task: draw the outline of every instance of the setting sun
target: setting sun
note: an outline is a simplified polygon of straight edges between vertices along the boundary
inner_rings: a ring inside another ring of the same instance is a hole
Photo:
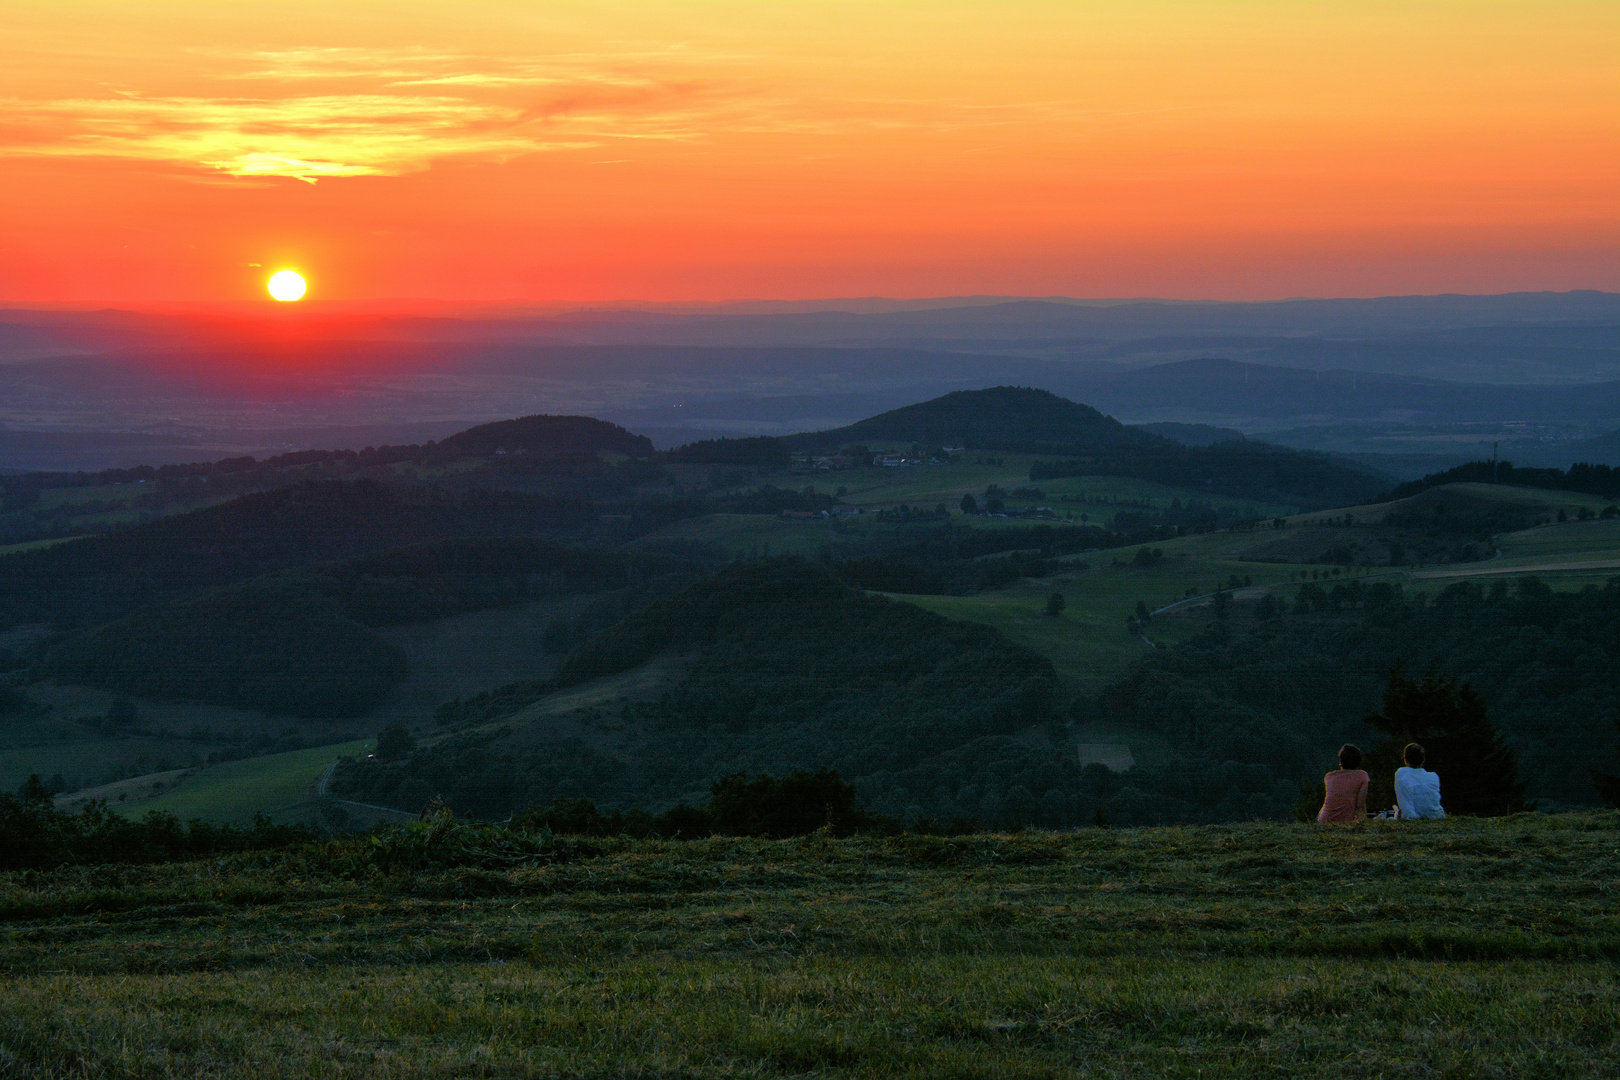
[[[272,275],[268,282],[268,291],[275,300],[287,302],[300,300],[306,293],[306,282],[299,273],[289,270],[283,270]]]

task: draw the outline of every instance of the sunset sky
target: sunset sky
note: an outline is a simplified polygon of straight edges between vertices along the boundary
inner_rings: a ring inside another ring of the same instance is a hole
[[[271,271],[293,267],[308,278],[310,302],[405,297],[544,302],[988,294],[1256,298],[1620,287],[1620,4],[1613,2],[1379,2],[793,0],[576,3],[559,0],[180,2],[6,0],[0,45],[0,302],[260,299]]]

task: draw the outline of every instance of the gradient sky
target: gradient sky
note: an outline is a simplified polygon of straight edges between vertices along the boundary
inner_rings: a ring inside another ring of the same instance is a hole
[[[773,0],[587,3],[486,0],[96,2],[7,0],[0,28],[0,302],[257,299],[274,268],[304,270],[315,301],[414,296],[472,300],[590,301],[996,294],[1236,298],[1620,287],[1620,2],[1380,2]]]

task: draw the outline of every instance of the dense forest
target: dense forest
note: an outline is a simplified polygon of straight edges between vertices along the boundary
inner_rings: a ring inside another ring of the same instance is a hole
[[[664,805],[705,791],[713,778],[741,771],[787,773],[796,768],[832,768],[851,778],[904,767],[986,738],[1022,731],[1051,717],[1057,688],[1049,661],[1008,642],[989,627],[950,620],[852,588],[825,566],[795,560],[771,560],[735,566],[647,609],[587,643],[564,660],[555,677],[458,702],[441,711],[441,720],[455,728],[485,727],[397,764],[353,763],[333,778],[333,790],[359,800],[406,806],[438,793],[459,810],[494,818],[560,798],[592,797],[609,805]],[[518,712],[551,691],[634,669],[657,658],[673,658],[677,673],[656,699],[618,701],[561,736],[544,724],[518,729],[486,726]]]
[[[1399,663],[1411,671],[1462,679],[1474,689],[1517,756],[1530,798],[1549,806],[1597,803],[1587,767],[1612,761],[1616,702],[1620,697],[1620,579],[1578,592],[1555,592],[1531,576],[1512,584],[1498,579],[1488,590],[1470,581],[1451,585],[1430,599],[1386,584],[1301,585],[1292,605],[1230,605],[1226,619],[1211,618],[1207,632],[1179,648],[1157,651],[1103,698],[1099,713],[1156,730],[1186,750],[1189,762],[1253,762],[1280,776],[1308,776],[1325,771],[1339,742],[1382,739],[1363,719],[1377,712],[1390,671]]]
[[[1620,469],[1600,464],[1575,463],[1567,471],[1554,468],[1517,468],[1509,461],[1479,461],[1467,463],[1399,485],[1386,495],[1387,500],[1405,498],[1436,487],[1458,483],[1486,483],[1576,492],[1614,498],[1620,497]]]
[[[0,561],[0,627],[44,622],[62,628],[105,622],[206,590],[284,570],[435,539],[459,536],[527,536],[569,533],[590,524],[597,512],[591,503],[580,498],[500,492],[409,488],[366,480],[309,482],[253,495],[169,519],[43,549],[13,554]]]
[[[1346,740],[1388,759],[1390,674],[1401,662],[1476,701],[1480,721],[1500,733],[1531,799],[1551,807],[1597,804],[1589,766],[1615,768],[1614,716],[1620,655],[1620,581],[1579,593],[1555,593],[1530,578],[1488,590],[1456,584],[1430,599],[1387,585],[1302,585],[1290,604],[1222,602],[1202,615],[1203,630],[1185,645],[1155,652],[1100,698],[1055,710],[1049,669],[984,627],[967,627],[852,592],[828,567],[769,561],[734,568],[628,620],[572,653],[552,680],[517,685],[442,709],[441,722],[466,733],[435,750],[392,763],[351,763],[338,788],[357,799],[413,808],[437,793],[465,812],[495,818],[560,799],[591,797],[607,806],[658,809],[698,795],[711,779],[738,771],[783,772],[796,767],[834,768],[853,781],[865,811],[943,826],[953,821],[1064,826],[1291,818]],[[683,656],[678,675],[655,700],[623,701],[592,711],[570,732],[499,724],[557,689],[633,669],[659,656]],[[1145,728],[1174,751],[1120,774],[1096,763],[1082,767],[1071,750],[1097,723]],[[1444,731],[1429,731],[1443,779],[1449,769]],[[1466,799],[1467,776],[1452,773],[1454,799]]]
[[[49,645],[40,669],[46,675],[157,699],[196,701],[295,716],[323,718],[362,716],[374,709],[406,672],[405,656],[369,628],[418,622],[552,597],[630,589],[644,601],[669,593],[702,573],[704,568],[673,557],[574,548],[541,540],[502,538],[441,541],[369,555],[313,569],[263,578],[142,611],[113,622],[73,633]]]

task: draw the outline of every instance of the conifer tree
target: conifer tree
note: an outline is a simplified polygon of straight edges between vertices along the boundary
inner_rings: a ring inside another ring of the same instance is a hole
[[[1420,678],[1411,678],[1399,663],[1392,669],[1383,697],[1383,713],[1367,717],[1366,722],[1391,737],[1368,759],[1368,771],[1374,775],[1374,786],[1369,793],[1369,806],[1380,800],[1393,803],[1393,775],[1406,743],[1418,742],[1426,751],[1425,767],[1440,775],[1442,804],[1449,815],[1500,816],[1525,810],[1525,786],[1519,779],[1516,758],[1490,720],[1484,702],[1469,684],[1433,671]]]
[[[1600,771],[1592,768],[1590,774],[1593,786],[1602,800],[1612,807],[1620,808],[1620,776]],[[1620,707],[1617,707],[1613,718],[1616,730],[1620,732]]]

